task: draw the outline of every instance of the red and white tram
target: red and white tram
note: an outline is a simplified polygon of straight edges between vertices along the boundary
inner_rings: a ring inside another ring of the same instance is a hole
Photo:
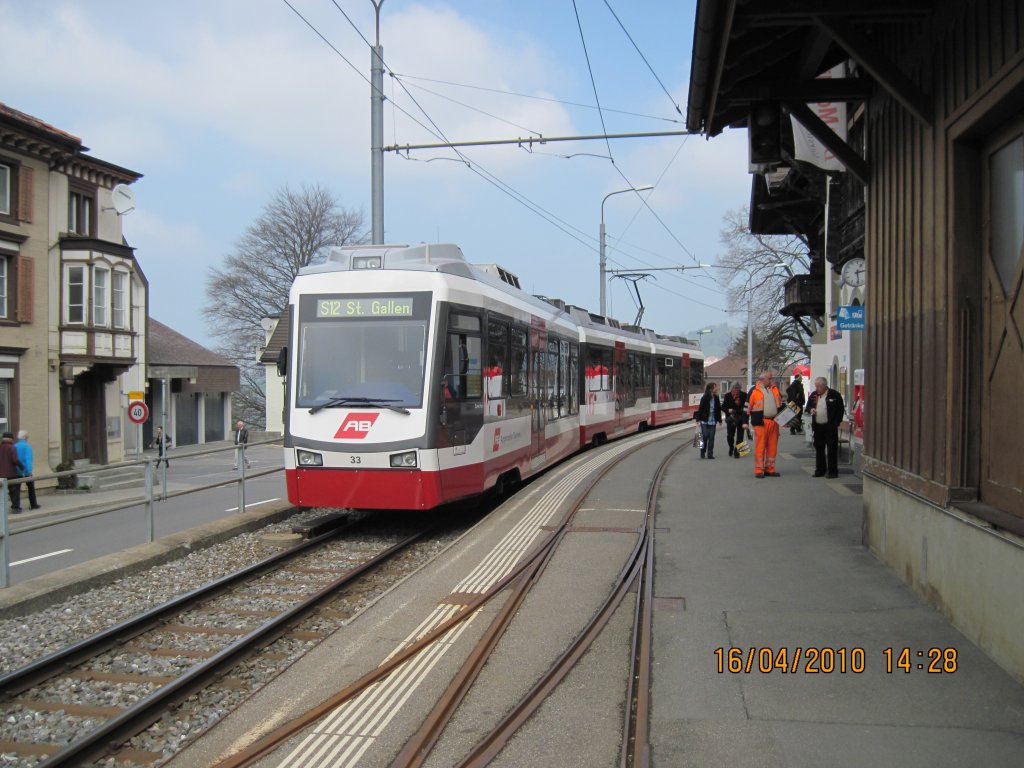
[[[585,446],[692,417],[703,388],[703,356],[697,345],[682,338],[663,336],[521,291],[516,277],[495,265],[471,265],[454,244],[375,246],[333,250],[326,264],[303,268],[293,284],[289,300],[291,339],[280,360],[287,373],[285,464],[289,500],[296,505],[425,510],[533,475]]]

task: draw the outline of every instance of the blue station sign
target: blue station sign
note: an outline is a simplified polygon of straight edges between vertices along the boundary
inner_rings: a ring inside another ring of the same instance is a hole
[[[839,331],[852,330],[865,330],[865,307],[862,305],[853,305],[851,306],[840,306],[837,313],[837,319],[836,326]]]

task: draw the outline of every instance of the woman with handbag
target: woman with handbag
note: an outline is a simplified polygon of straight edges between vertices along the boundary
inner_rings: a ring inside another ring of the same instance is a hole
[[[696,413],[696,418],[699,424],[703,441],[700,453],[700,458],[714,459],[714,444],[717,425],[722,422],[722,405],[717,392],[717,383],[707,383],[705,392],[701,400]]]

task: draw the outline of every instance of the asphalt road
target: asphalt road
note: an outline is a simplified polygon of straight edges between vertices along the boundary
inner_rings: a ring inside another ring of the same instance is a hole
[[[42,519],[59,524],[39,530],[18,534],[19,527],[40,522],[41,518],[11,518],[10,585],[147,542],[147,511],[145,503],[139,505],[78,520],[59,522],[82,510],[78,509],[54,513]],[[168,488],[172,492],[189,487],[198,487],[223,481],[223,486],[154,503],[154,534],[157,538],[237,513],[239,505],[239,472],[233,469],[234,451],[195,457],[171,454],[167,474]],[[279,471],[269,475],[245,480],[245,509],[286,498],[284,473]],[[280,446],[263,445],[249,448],[248,453],[252,466],[247,472],[260,472],[284,466]],[[104,493],[73,496],[81,504],[92,504],[102,500]],[[44,510],[58,506],[58,496],[40,496]],[[132,490],[130,497],[143,496],[144,488]]]

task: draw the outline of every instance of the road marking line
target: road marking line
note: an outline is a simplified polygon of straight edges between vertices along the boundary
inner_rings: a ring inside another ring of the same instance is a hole
[[[271,499],[246,504],[246,508],[260,505],[280,500],[280,497],[276,497]],[[239,507],[236,506],[232,508],[224,510],[224,512],[229,512],[238,511]]]
[[[19,561],[11,562],[10,565],[13,566],[43,559],[67,553],[72,552],[74,549],[63,549],[57,551],[25,559]]]

